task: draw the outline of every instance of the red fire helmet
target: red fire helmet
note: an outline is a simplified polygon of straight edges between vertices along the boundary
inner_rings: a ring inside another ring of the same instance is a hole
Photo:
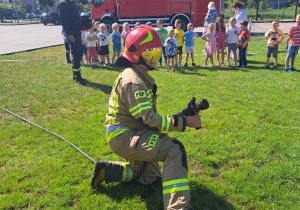
[[[132,62],[132,63],[136,63],[138,62],[143,51],[147,49],[154,48],[159,48],[163,47],[161,39],[157,32],[151,27],[145,26],[139,26],[132,29],[127,36],[125,43],[125,49],[122,55],[128,60]]]

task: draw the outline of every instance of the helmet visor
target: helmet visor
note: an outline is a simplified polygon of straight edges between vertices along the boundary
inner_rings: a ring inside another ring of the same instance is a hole
[[[159,61],[160,57],[161,57],[162,49],[163,48],[159,47],[157,48],[151,48],[144,50],[141,54],[142,58],[143,58],[148,61],[155,64]]]

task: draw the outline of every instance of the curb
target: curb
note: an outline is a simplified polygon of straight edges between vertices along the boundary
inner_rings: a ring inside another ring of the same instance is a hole
[[[27,23],[23,24],[21,23],[17,24],[9,23],[0,23],[0,26],[19,26],[23,25],[21,26],[25,25],[40,24],[42,23],[40,22],[34,22],[32,23]]]
[[[53,47],[64,45],[65,44],[57,44],[55,45],[45,46],[36,48],[28,49],[29,50],[24,50],[12,52],[1,54],[0,55],[0,56],[7,55],[11,55],[16,53],[25,52],[29,52],[34,51],[40,49],[48,48]]]

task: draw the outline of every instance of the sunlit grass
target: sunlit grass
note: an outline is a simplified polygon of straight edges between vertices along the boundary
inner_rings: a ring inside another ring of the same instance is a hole
[[[155,79],[158,86],[158,114],[175,114],[185,108],[191,97],[206,98],[210,103],[210,109],[201,112],[203,128],[198,130],[188,128],[185,133],[170,133],[170,135],[182,141],[187,151],[193,209],[298,209],[300,189],[300,145],[299,72],[283,72],[285,53],[281,44],[279,56],[278,70],[265,70],[266,41],[261,37],[252,37],[249,45],[248,68],[223,67],[203,68],[204,58],[203,51],[205,43],[198,38],[196,42],[195,69],[190,66],[175,73],[171,72],[167,74],[163,68],[150,72]],[[63,141],[0,110],[0,202],[0,209],[26,208],[33,209],[43,208],[52,209],[76,208],[81,209],[163,209],[161,185],[144,186],[128,184],[103,184],[99,190],[93,190],[89,185],[94,166],[91,162]],[[64,47],[60,46],[29,52],[24,52],[0,57],[0,60],[26,60],[22,61],[0,62],[0,105],[66,138],[96,160],[122,160],[112,153],[106,141],[104,126],[111,86],[122,69],[82,67],[82,74],[88,81],[87,86],[76,85],[72,79],[71,66],[64,61]],[[300,69],[297,61],[296,68]]]

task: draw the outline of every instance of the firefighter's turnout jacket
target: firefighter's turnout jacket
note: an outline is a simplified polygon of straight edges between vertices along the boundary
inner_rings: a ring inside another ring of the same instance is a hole
[[[184,131],[185,127],[185,118],[166,115],[160,115],[156,113],[156,100],[157,96],[156,93],[157,87],[152,77],[145,70],[139,69],[136,65],[136,69],[131,68],[125,69],[125,71],[119,75],[114,84],[109,101],[109,112],[106,116],[106,131],[110,132],[120,128],[123,126],[129,129],[139,130],[143,130],[147,129],[159,131],[166,134],[169,131]],[[109,135],[110,139],[113,135]]]
[[[132,68],[125,69],[118,77],[114,83],[109,101],[109,112],[106,116],[106,123],[105,127],[109,144],[113,152],[127,160],[130,163],[110,162],[110,167],[106,167],[106,176],[109,180],[105,182],[114,181],[130,181],[137,175],[144,162],[147,161],[146,168],[138,181],[144,184],[152,184],[158,177],[162,176],[163,186],[163,196],[165,209],[188,209],[192,207],[189,205],[190,195],[187,174],[188,169],[185,150],[183,145],[180,141],[168,137],[166,133],[169,131],[184,131],[186,122],[184,117],[171,116],[167,115],[160,115],[156,113],[157,87],[153,78],[147,72],[136,65],[132,65]],[[163,162],[163,167],[162,174],[158,162]]]

